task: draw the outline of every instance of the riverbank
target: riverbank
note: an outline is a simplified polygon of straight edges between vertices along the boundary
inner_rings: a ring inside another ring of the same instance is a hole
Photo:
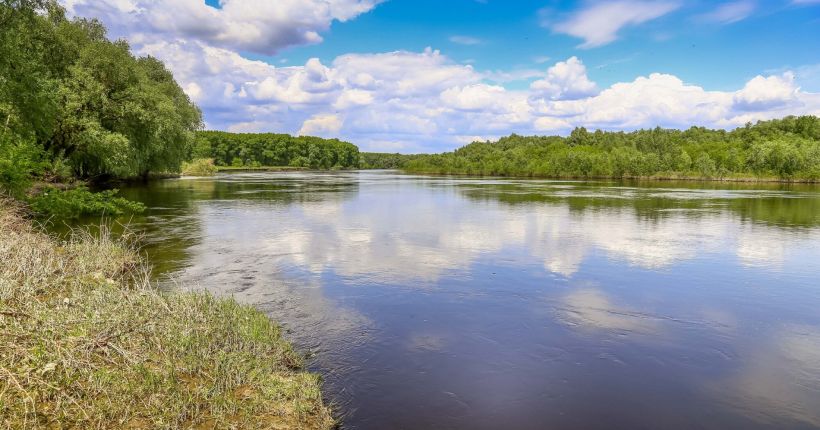
[[[300,171],[319,170],[305,167],[274,166],[246,167],[221,166],[217,166],[217,170],[220,172],[226,171],[237,172],[247,172],[270,171]]]
[[[812,178],[808,179],[798,178],[762,177],[747,175],[734,174],[717,177],[709,177],[690,175],[682,175],[673,173],[647,176],[623,176],[619,177],[609,176],[554,176],[530,174],[492,174],[457,172],[422,171],[402,169],[403,173],[418,174],[481,177],[537,178],[542,179],[571,180],[624,180],[647,181],[678,181],[711,182],[756,183],[794,183],[811,184],[820,183],[820,178]]]
[[[322,400],[320,376],[299,370],[302,360],[271,320],[253,307],[203,293],[191,292],[159,293],[148,282],[148,267],[138,254],[132,236],[114,240],[103,226],[98,232],[77,231],[65,242],[44,234],[25,217],[25,209],[13,200],[0,197],[0,426],[8,428],[232,428],[329,429],[335,424]]]
[[[304,167],[295,167],[283,166],[279,167],[273,166],[251,167],[217,166],[218,172],[263,172],[300,171],[323,171],[346,170],[359,170],[354,168],[345,168],[323,169]]]

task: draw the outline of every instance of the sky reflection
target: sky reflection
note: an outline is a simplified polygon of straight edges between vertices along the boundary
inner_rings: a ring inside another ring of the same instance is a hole
[[[587,182],[405,175],[391,172],[236,174],[123,187],[123,195],[146,202],[150,210],[131,224],[146,231],[148,253],[158,262],[158,273],[257,305],[290,330],[299,348],[318,352],[310,367],[324,374],[330,398],[343,409],[346,428],[542,428],[651,427],[663,422],[666,428],[820,428],[820,287],[820,191],[812,186],[674,183]]]

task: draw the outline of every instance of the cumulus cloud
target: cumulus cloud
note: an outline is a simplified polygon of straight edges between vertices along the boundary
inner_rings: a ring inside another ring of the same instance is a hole
[[[675,76],[659,74],[653,74],[648,77],[639,77],[635,81],[626,83],[617,83],[596,96],[578,100],[559,101],[537,100],[533,104],[541,115],[571,118],[573,123],[594,124],[601,127],[620,128],[631,128],[650,127],[654,125],[669,126],[686,126],[690,124],[712,124],[729,115],[732,102],[732,94],[717,92],[706,92],[702,88],[685,84]]]
[[[539,80],[532,83],[530,87],[535,97],[547,97],[556,100],[572,100],[589,97],[597,95],[599,91],[596,84],[588,80],[586,68],[583,64],[577,57],[574,56],[565,62],[559,62],[554,66],[549,68],[545,79]]]
[[[752,79],[736,92],[708,91],[667,74],[654,74],[600,89],[588,77],[582,61],[575,57],[557,63],[543,72],[544,78],[533,82],[529,91],[507,89],[487,81],[493,74],[479,72],[471,66],[456,63],[435,50],[343,55],[326,65],[314,58],[301,65],[282,67],[245,59],[232,51],[204,46],[199,42],[149,44],[141,52],[165,59],[182,85],[204,110],[208,127],[238,131],[270,131],[338,137],[355,143],[364,149],[382,150],[396,148],[406,152],[449,150],[475,138],[511,134],[565,134],[577,126],[618,130],[628,130],[658,126],[685,128],[696,124],[710,127],[731,128],[752,121],[794,114],[820,114],[820,95],[799,91],[790,73]]]
[[[154,38],[158,35],[163,35],[163,39],[184,38],[194,38],[205,42],[212,46],[239,51],[273,55],[288,47],[315,44],[323,40],[319,33],[328,31],[333,21],[346,21],[371,10],[384,0],[221,0],[219,9],[208,6],[201,0],[66,0],[65,4],[70,12],[85,16],[97,16],[110,25],[117,35],[127,35],[129,39],[139,41],[144,38]]]
[[[707,91],[698,86],[685,84],[672,74],[653,74],[600,90],[588,77],[582,61],[575,57],[557,63],[543,72],[544,78],[533,82],[529,91],[511,90],[486,81],[494,75],[480,72],[471,66],[456,63],[437,51],[429,48],[421,52],[400,51],[377,54],[351,54],[340,56],[327,65],[314,58],[301,65],[278,67],[262,62],[248,60],[231,51],[204,46],[199,42],[149,44],[141,52],[165,59],[182,85],[203,108],[209,128],[249,131],[271,131],[339,137],[355,143],[364,149],[398,148],[405,152],[448,150],[478,136],[545,133],[566,134],[575,126],[621,130],[661,126],[685,128],[695,124],[712,127],[731,128],[752,121],[794,114],[820,114],[820,95],[800,91],[791,73],[754,78],[736,92]]]
[[[318,114],[305,121],[302,127],[297,134],[302,135],[331,137],[339,132],[343,125],[343,122],[337,114],[332,115],[328,114]]]
[[[755,10],[756,2],[751,0],[743,0],[735,2],[726,3],[719,6],[714,10],[710,12],[696,16],[694,20],[701,22],[709,23],[728,24],[734,23],[742,20],[746,18]]]
[[[275,132],[336,137],[358,144],[363,150],[400,150],[404,152],[438,152],[452,149],[472,140],[483,140],[511,134],[566,134],[577,126],[615,130],[629,130],[659,126],[685,128],[695,125],[730,129],[748,122],[795,114],[820,114],[820,95],[801,91],[797,83],[811,79],[813,67],[780,70],[771,76],[757,76],[734,92],[708,91],[667,74],[653,74],[601,89],[589,79],[585,65],[578,57],[531,69],[518,68],[507,71],[478,71],[471,65],[456,62],[431,47],[419,52],[404,51],[342,55],[329,62],[313,58],[301,64],[271,64],[242,57],[229,42],[213,42],[208,33],[202,37],[174,37],[153,28],[134,33],[133,16],[159,10],[165,0],[154,0],[149,8],[144,0],[122,0],[116,1],[78,0],[70,6],[77,10],[92,4],[109,10],[101,15],[113,33],[127,36],[138,55],[151,55],[163,60],[186,92],[203,108],[207,128],[243,132]],[[326,0],[324,4],[335,19],[347,19],[371,7],[378,1]],[[536,78],[527,90],[513,90],[501,84],[512,81],[524,81]],[[221,10],[206,11],[220,16],[228,4],[238,5],[247,0],[228,0]],[[196,7],[193,1],[184,0],[174,7]],[[599,5],[623,5],[626,1]]]
[[[539,131],[552,132],[561,131],[566,130],[572,128],[572,125],[566,121],[560,118],[550,117],[540,117],[535,120],[534,125],[535,130]]]
[[[794,87],[795,75],[791,72],[787,72],[779,76],[772,76],[765,78],[762,76],[758,76],[749,81],[742,90],[738,91],[734,97],[734,102],[739,109],[751,111],[777,109],[792,106],[798,102],[799,88]]]
[[[680,3],[674,2],[661,2],[625,0],[595,3],[588,7],[577,12],[566,21],[558,23],[552,26],[553,33],[564,34],[584,39],[584,43],[577,48],[586,49],[598,47],[611,43],[617,39],[619,30],[627,26],[638,25],[662,16],[680,7]]]
[[[506,91],[503,87],[484,84],[461,87],[456,86],[441,93],[441,100],[448,106],[458,109],[470,111],[471,110],[477,111],[491,108],[499,99],[498,95]]]

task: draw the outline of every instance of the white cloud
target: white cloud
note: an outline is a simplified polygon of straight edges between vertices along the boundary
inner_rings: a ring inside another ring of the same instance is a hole
[[[430,47],[421,52],[398,51],[383,53],[342,55],[327,63],[313,58],[302,64],[275,65],[247,59],[225,45],[211,41],[210,37],[184,37],[150,28],[135,33],[131,15],[146,13],[145,0],[93,2],[97,7],[109,9],[101,15],[114,34],[127,35],[137,53],[154,56],[164,61],[186,92],[203,108],[207,128],[233,131],[313,134],[347,140],[365,148],[399,150],[406,152],[438,152],[453,149],[476,137],[480,140],[514,134],[567,134],[575,126],[616,130],[628,130],[658,126],[686,128],[692,125],[732,128],[748,122],[795,114],[820,114],[820,95],[801,91],[797,84],[812,79],[814,67],[795,68],[795,74],[781,69],[775,76],[757,76],[736,92],[706,91],[670,75],[654,74],[600,89],[589,78],[583,62],[575,56],[547,68],[481,72],[466,64],[458,63]],[[326,0],[326,7],[339,7],[332,15],[342,19],[351,17],[377,2]],[[526,79],[538,78],[527,91],[504,88],[499,83]],[[78,0],[73,8],[90,7],[91,0]],[[194,7],[193,0],[183,0],[175,8]],[[156,0],[152,10],[167,0]],[[231,0],[235,6],[246,0]]]
[[[736,2],[726,3],[717,7],[714,11],[696,16],[694,20],[707,23],[731,24],[742,20],[746,18],[755,10],[756,2],[752,0],[742,0]]]
[[[539,64],[544,63],[550,61],[551,58],[547,56],[535,56],[534,58],[533,56],[533,61]]]
[[[738,91],[734,97],[734,101],[738,108],[742,110],[752,111],[778,109],[791,106],[798,102],[799,88],[794,87],[795,75],[791,72],[787,72],[779,76],[772,76],[765,78],[762,76],[758,76],[749,81],[742,90]]]
[[[708,92],[699,87],[686,85],[679,79],[671,75],[653,74],[648,77],[639,77],[633,82],[615,84],[595,97],[577,100],[561,101],[551,101],[541,100],[533,103],[542,115],[563,117],[573,124],[583,123],[594,127],[617,128],[635,128],[660,126],[687,126],[691,124],[712,124],[729,115],[732,102],[732,93]]]
[[[63,0],[70,12],[85,16],[99,17],[112,28],[117,36],[127,35],[130,40],[139,42],[142,38],[155,38],[162,34],[161,40],[172,40],[176,38],[191,38],[203,41],[214,47],[272,55],[288,47],[315,44],[323,41],[319,33],[328,31],[333,21],[346,21],[371,10],[385,0],[222,0],[220,9],[213,8],[198,0]]]
[[[430,119],[421,117],[414,114],[399,112],[395,112],[396,108],[380,112],[374,111],[368,111],[353,121],[350,128],[352,132],[367,135],[377,135],[381,134],[397,136],[398,135],[430,135],[437,132],[437,124]]]
[[[578,58],[573,56],[565,62],[560,62],[548,69],[547,78],[533,82],[530,87],[535,97],[548,97],[555,100],[572,100],[589,97],[597,95],[599,91],[596,84],[588,80],[586,68]]]
[[[531,69],[517,69],[510,71],[504,71],[500,70],[483,72],[483,77],[488,80],[498,83],[502,83],[526,80],[536,77],[543,77],[547,75],[543,70]]]
[[[201,93],[201,88],[197,83],[193,82],[190,82],[186,87],[184,91],[189,96],[193,99],[196,100],[198,99]]]
[[[476,111],[490,109],[499,99],[498,94],[505,92],[505,88],[498,86],[492,86],[485,84],[477,84],[477,85],[461,87],[456,86],[441,93],[440,98],[447,106],[468,111],[472,110]]]
[[[155,44],[143,47],[142,52],[165,60],[181,84],[204,109],[209,127],[239,131],[270,131],[290,133],[316,134],[348,140],[364,148],[396,148],[406,152],[425,152],[449,150],[463,144],[466,138],[521,134],[566,134],[575,126],[621,130],[659,126],[685,128],[693,125],[732,128],[747,122],[793,114],[820,114],[820,95],[799,91],[789,73],[766,77],[756,77],[737,92],[706,91],[698,86],[685,84],[673,75],[656,74],[613,85],[600,91],[588,78],[583,62],[574,57],[548,68],[543,79],[533,83],[529,91],[511,90],[485,82],[494,75],[476,71],[471,66],[457,63],[431,48],[418,52],[401,51],[377,54],[350,54],[338,57],[328,66],[313,58],[300,66],[276,67],[263,62],[247,60],[228,50],[207,47],[197,42]]]
[[[449,150],[463,144],[466,138],[520,134],[566,134],[575,126],[621,130],[659,126],[685,128],[693,125],[732,128],[747,122],[793,114],[820,114],[820,96],[797,89],[790,74],[754,78],[737,92],[706,91],[698,86],[688,85],[673,75],[656,74],[613,85],[600,91],[588,78],[583,63],[574,57],[550,67],[529,91],[511,90],[485,82],[491,75],[452,61],[437,51],[430,49],[420,52],[401,51],[378,54],[351,54],[338,57],[328,66],[313,58],[301,66],[276,67],[259,61],[251,61],[227,50],[207,47],[195,42],[147,45],[142,51],[164,59],[182,85],[197,101],[205,112],[209,127],[239,131],[272,131],[290,133],[315,134],[347,140],[365,148],[396,148],[406,152],[425,152]]]
[[[343,125],[343,122],[338,115],[318,114],[313,116],[305,122],[297,135],[323,136],[330,137],[339,132]]]
[[[674,2],[663,2],[625,0],[596,3],[585,9],[578,11],[567,21],[552,25],[552,29],[554,33],[571,35],[586,40],[578,48],[586,49],[603,46],[616,40],[618,32],[624,27],[632,25],[637,25],[662,16],[680,7],[680,3]]]
[[[560,118],[550,117],[541,117],[536,119],[534,125],[535,129],[539,131],[558,132],[573,128],[571,124]]]
[[[443,91],[457,85],[477,83],[482,77],[475,72],[471,66],[455,64],[437,50],[427,49],[421,53],[402,51],[380,54],[350,54],[341,56],[334,60],[333,65],[339,79],[348,82],[352,81],[366,89],[378,90],[384,98],[408,97],[426,95],[437,96]]]
[[[346,89],[342,94],[334,105],[334,108],[344,110],[356,106],[366,106],[374,102],[373,93],[369,91],[354,89]]]
[[[480,43],[480,40],[476,38],[467,36],[454,36],[449,38],[449,40],[454,43],[465,45],[474,45]]]

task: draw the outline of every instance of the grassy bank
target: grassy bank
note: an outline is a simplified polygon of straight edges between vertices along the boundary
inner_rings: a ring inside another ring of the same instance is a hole
[[[37,230],[23,215],[23,209],[11,200],[0,198],[0,428],[232,428],[325,429],[333,427],[333,421],[322,401],[319,376],[297,370],[302,359],[281,336],[280,328],[253,307],[203,293],[185,292],[160,294],[147,283],[147,268],[127,239],[113,240],[103,228],[98,234],[78,231],[67,241],[60,241]]]

